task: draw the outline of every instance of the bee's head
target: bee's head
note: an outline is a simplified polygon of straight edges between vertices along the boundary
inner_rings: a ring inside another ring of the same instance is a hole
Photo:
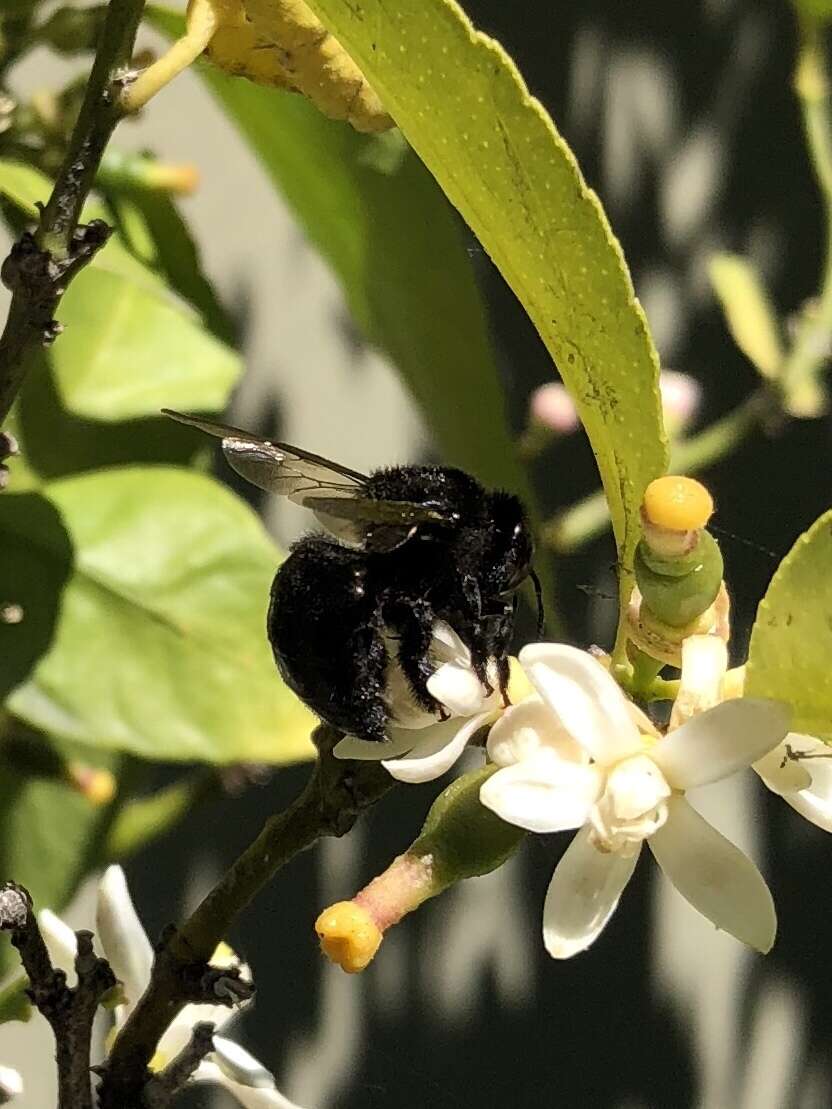
[[[521,502],[513,495],[501,492],[492,494],[492,527],[490,551],[489,584],[496,595],[506,597],[515,592],[527,578],[531,577],[535,590],[538,613],[538,637],[543,637],[545,625],[541,586],[532,564],[534,545],[531,528]]]
[[[534,551],[532,535],[526,514],[519,500],[513,495],[502,492],[492,493],[492,521],[490,551],[490,583],[494,593],[502,596],[511,593],[518,588],[529,575]]]

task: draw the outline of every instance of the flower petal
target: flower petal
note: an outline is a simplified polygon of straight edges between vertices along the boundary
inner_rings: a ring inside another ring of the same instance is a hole
[[[15,1097],[23,1093],[23,1081],[21,1075],[14,1069],[0,1064],[0,1104],[7,1104]]]
[[[817,737],[790,732],[785,742],[763,759],[754,764],[754,769],[759,773],[767,787],[777,793],[802,816],[825,831],[832,831],[832,748]],[[802,761],[790,758],[786,743],[794,754],[812,756]]]
[[[640,847],[631,855],[599,851],[591,841],[591,830],[587,827],[578,832],[558,863],[547,892],[543,914],[543,936],[545,947],[552,957],[562,959],[569,958],[589,947],[599,935],[614,912],[620,897],[635,868],[640,851]]]
[[[391,728],[389,741],[384,743],[360,739],[349,735],[335,745],[333,753],[336,758],[363,761],[380,761],[390,758],[395,758],[408,752],[414,745],[418,738],[417,733],[421,729]]]
[[[658,742],[650,751],[650,756],[660,768],[671,785],[679,789],[689,789],[721,779],[748,766],[777,745],[787,735],[790,716],[789,708],[783,703],[771,700],[743,698],[724,702],[690,720]]]
[[[814,745],[820,742],[814,737],[789,733],[784,741],[778,745],[762,758],[753,763],[753,768],[770,790],[780,795],[806,789],[812,785],[814,774],[809,771],[808,766],[813,765],[815,760],[804,763],[790,756],[787,745],[795,750],[814,750]],[[832,751],[828,752],[832,761]]]
[[[544,701],[569,733],[601,765],[608,765],[640,750],[643,746],[640,734],[630,715],[624,695],[610,674],[588,653],[564,644],[541,643],[527,645],[520,651],[519,659],[530,680]]]
[[[491,710],[466,719],[454,718],[434,725],[417,733],[418,741],[404,757],[391,760],[384,760],[382,764],[392,777],[400,781],[413,784],[431,781],[441,776],[456,762],[475,733],[495,716]]]
[[[524,761],[497,771],[480,788],[480,801],[505,821],[533,832],[548,833],[581,827],[588,818],[590,810],[601,790],[601,774],[598,768],[560,760],[553,752],[543,749]]]
[[[668,801],[669,813],[666,824],[647,841],[659,865],[676,888],[689,903],[718,927],[764,954],[772,947],[776,933],[776,915],[770,891],[753,862],[718,832],[682,796],[676,795]]]
[[[587,759],[586,753],[572,738],[537,695],[533,694],[524,700],[507,708],[491,729],[487,744],[488,758],[499,766],[506,767],[523,761],[538,751],[545,748],[556,753],[563,759],[576,763],[585,763]]]
[[[824,831],[832,832],[832,798],[828,793],[824,795],[818,794],[812,789],[791,793],[782,794],[784,800],[803,817]]]
[[[727,670],[728,660],[727,646],[719,636],[702,634],[689,636],[682,642],[680,688],[672,709],[669,728],[673,731],[693,716],[709,709],[720,702],[722,682]]]
[[[425,727],[436,721],[437,717],[435,713],[428,712],[418,704],[409,681],[403,671],[397,655],[397,647],[389,638],[386,642],[388,654],[384,695],[389,720],[399,728],[414,729]]]
[[[227,1090],[244,1109],[301,1109],[298,1105],[281,1094],[276,1088],[253,1087],[237,1081],[231,1077],[210,1057],[202,1061],[193,1076],[193,1082],[212,1082]]]
[[[49,909],[44,909],[37,915],[38,923],[50,958],[54,967],[64,970],[67,975],[68,984],[72,987],[77,979],[74,969],[74,963],[77,952],[77,941],[75,933],[70,926]]]
[[[430,653],[439,665],[443,663],[455,663],[463,667],[470,668],[471,662],[470,651],[450,625],[438,619],[433,626]]]
[[[99,884],[96,915],[97,937],[115,975],[122,982],[127,1000],[124,1010],[125,1016],[131,1011],[148,985],[153,961],[152,947],[131,900],[124,872],[121,867],[114,865],[107,868]]]
[[[228,1078],[242,1085],[254,1088],[267,1089],[274,1089],[275,1083],[272,1074],[253,1056],[237,1043],[224,1037],[215,1035],[213,1039],[214,1048],[212,1058]]]
[[[484,687],[471,669],[452,663],[444,663],[431,675],[426,684],[429,693],[455,716],[470,716],[483,710],[487,697]]]

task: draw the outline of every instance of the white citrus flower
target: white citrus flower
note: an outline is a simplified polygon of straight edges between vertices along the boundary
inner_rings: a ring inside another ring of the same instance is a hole
[[[152,947],[138,917],[129,894],[123,870],[118,866],[110,866],[99,883],[96,918],[96,938],[116,977],[122,984],[125,1002],[116,1008],[113,1038],[125,1022],[149,984],[153,957]],[[213,1036],[214,1049],[199,1065],[190,1081],[215,1083],[223,1087],[246,1109],[300,1109],[277,1090],[273,1076],[252,1056],[235,1042],[218,1035]],[[163,1035],[151,1066],[159,1070],[172,1060],[189,1042],[193,1028],[199,1022],[210,1021],[218,1031],[234,1017],[233,1009],[223,1005],[189,1004],[180,1012]],[[66,970],[71,981],[76,950],[75,934],[67,924],[48,909],[38,915],[40,927],[54,965]],[[241,966],[230,949],[223,945],[212,960],[212,965]],[[245,977],[248,968],[240,967]]]
[[[416,706],[407,681],[394,658],[388,668],[387,699],[391,719],[396,722],[389,727],[387,743],[381,744],[347,736],[334,747],[335,756],[342,759],[379,760],[393,777],[403,782],[420,783],[440,777],[456,762],[475,733],[499,716],[501,701],[498,691],[487,693],[472,669],[470,652],[451,628],[443,622],[436,621],[430,653],[437,668],[427,682],[428,692],[449,712],[449,719],[442,721]],[[493,683],[496,688],[496,672]]]
[[[11,1067],[0,1065],[0,1105],[6,1105],[13,1101],[16,1096],[23,1094],[23,1082],[19,1073]]]
[[[790,732],[777,746],[752,765],[769,790],[780,796],[801,815],[823,830],[832,831],[832,749],[816,736]],[[686,704],[689,712],[695,712],[728,696],[741,696],[744,683],[744,669],[727,672],[727,653],[713,636],[692,636],[683,642],[680,690],[674,710],[675,718],[677,706]]]
[[[587,948],[603,930],[632,874],[645,839],[660,866],[682,895],[715,925],[763,952],[772,947],[777,919],[769,890],[754,864],[703,819],[685,799],[684,791],[719,780],[754,762],[782,740],[788,725],[786,709],[777,702],[744,699],[725,702],[697,715],[662,738],[642,713],[630,703],[605,669],[588,654],[568,645],[533,644],[520,651],[520,662],[537,694],[506,710],[489,733],[488,756],[501,768],[481,787],[481,801],[504,820],[539,833],[580,829],[556,867],[545,901],[543,925],[544,944],[552,957],[567,958]]]

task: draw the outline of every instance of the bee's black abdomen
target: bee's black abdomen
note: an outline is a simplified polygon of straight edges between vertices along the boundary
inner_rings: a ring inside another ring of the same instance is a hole
[[[343,731],[366,739],[385,740],[386,709],[383,697],[387,657],[375,598],[366,587],[366,555],[322,537],[308,536],[297,543],[275,577],[268,617],[268,633],[277,665],[288,686],[326,722]]]

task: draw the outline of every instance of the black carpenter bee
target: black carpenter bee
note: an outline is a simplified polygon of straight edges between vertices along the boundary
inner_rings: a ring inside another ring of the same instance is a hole
[[[418,706],[442,719],[447,713],[430,695],[426,684],[434,669],[429,652],[436,621],[448,623],[471,653],[471,667],[487,693],[493,692],[488,671],[492,659],[503,700],[507,702],[508,650],[514,627],[518,587],[530,576],[536,589],[539,631],[543,622],[541,588],[532,567],[533,541],[527,516],[517,496],[488,490],[462,470],[437,466],[394,466],[365,475],[296,448],[192,416],[164,410],[167,415],[221,439],[226,460],[239,474],[259,488],[282,495],[311,510],[330,535],[310,534],[297,541],[274,578],[266,628],[279,671],[290,688],[323,720],[339,730],[367,740],[385,741],[390,710],[385,695],[390,661],[397,659]]]

